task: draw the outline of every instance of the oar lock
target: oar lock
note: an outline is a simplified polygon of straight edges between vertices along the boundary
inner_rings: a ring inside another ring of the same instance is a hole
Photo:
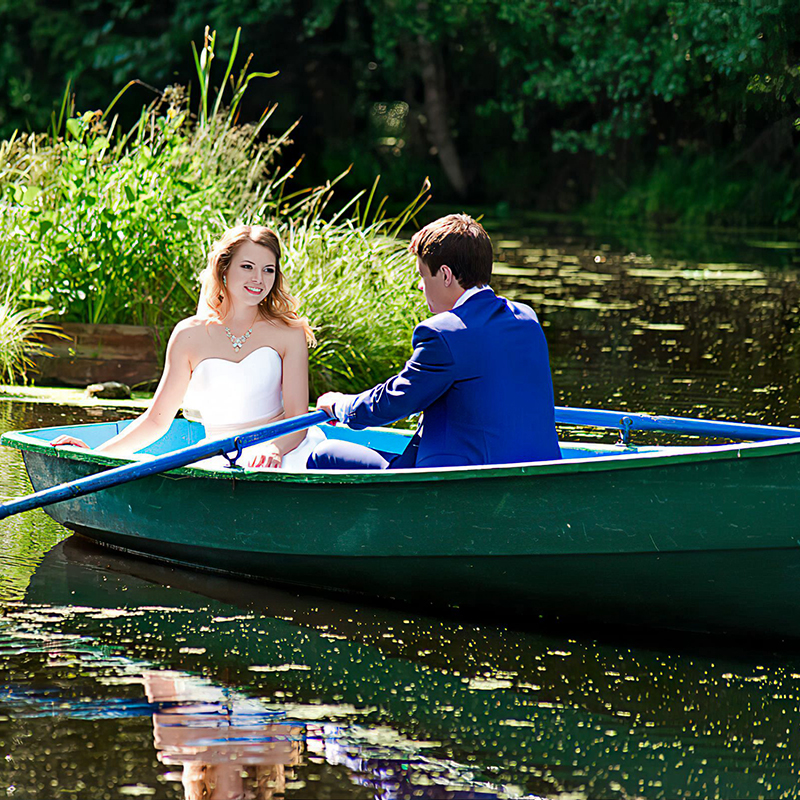
[[[243,450],[240,438],[238,437],[233,441],[236,449],[231,455],[223,451],[222,454],[227,461],[226,468],[239,469],[243,469],[236,462],[241,455]]]
[[[620,429],[619,433],[619,437],[616,443],[619,445],[630,446],[630,433],[634,425],[634,420],[628,416],[624,416],[619,421],[619,425]]]

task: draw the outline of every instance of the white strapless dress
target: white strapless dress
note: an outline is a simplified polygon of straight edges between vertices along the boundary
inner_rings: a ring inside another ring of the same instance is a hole
[[[271,347],[263,345],[238,362],[220,358],[208,358],[201,361],[193,371],[184,401],[183,413],[186,418],[203,424],[207,440],[217,439],[251,430],[283,418],[284,413],[282,397],[282,360],[280,354]],[[281,469],[289,471],[305,470],[308,456],[315,445],[325,439],[324,433],[316,426],[308,430],[305,438],[298,447],[283,456]],[[245,467],[249,459],[263,451],[268,442],[246,448],[237,463]],[[229,463],[222,455],[200,461],[196,466],[221,467]]]

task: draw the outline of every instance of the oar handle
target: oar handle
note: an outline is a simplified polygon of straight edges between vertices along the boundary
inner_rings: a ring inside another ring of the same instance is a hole
[[[331,418],[326,411],[318,410],[299,416],[269,424],[261,428],[209,442],[203,442],[180,449],[147,461],[130,463],[70,482],[36,492],[24,497],[0,504],[0,519],[32,509],[71,499],[152,475],[179,468],[211,456],[227,453],[305,429],[327,421]]]
[[[743,424],[714,420],[701,420],[679,417],[650,415],[626,412],[583,408],[555,407],[555,419],[558,424],[615,429],[625,432],[635,430],[673,433],[677,434],[759,441],[800,437],[800,429],[785,427]]]

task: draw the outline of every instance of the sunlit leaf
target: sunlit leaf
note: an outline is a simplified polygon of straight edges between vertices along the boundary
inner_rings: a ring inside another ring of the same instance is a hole
[[[66,128],[70,135],[76,139],[80,139],[82,134],[82,127],[80,119],[71,118],[66,121]]]

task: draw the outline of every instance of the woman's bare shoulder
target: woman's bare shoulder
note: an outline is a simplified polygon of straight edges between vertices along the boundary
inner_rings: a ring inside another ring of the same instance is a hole
[[[306,339],[303,327],[290,325],[282,320],[264,320],[265,328],[270,338],[279,343],[285,348],[289,348],[306,347]]]
[[[177,323],[174,328],[171,337],[171,345],[181,347],[189,347],[207,339],[209,335],[209,328],[217,323],[208,320],[208,318],[198,316],[194,316],[185,319]]]
[[[217,321],[203,316],[196,315],[182,320],[176,324],[173,330],[173,335],[183,335],[194,332],[207,332],[212,327],[220,324]]]

